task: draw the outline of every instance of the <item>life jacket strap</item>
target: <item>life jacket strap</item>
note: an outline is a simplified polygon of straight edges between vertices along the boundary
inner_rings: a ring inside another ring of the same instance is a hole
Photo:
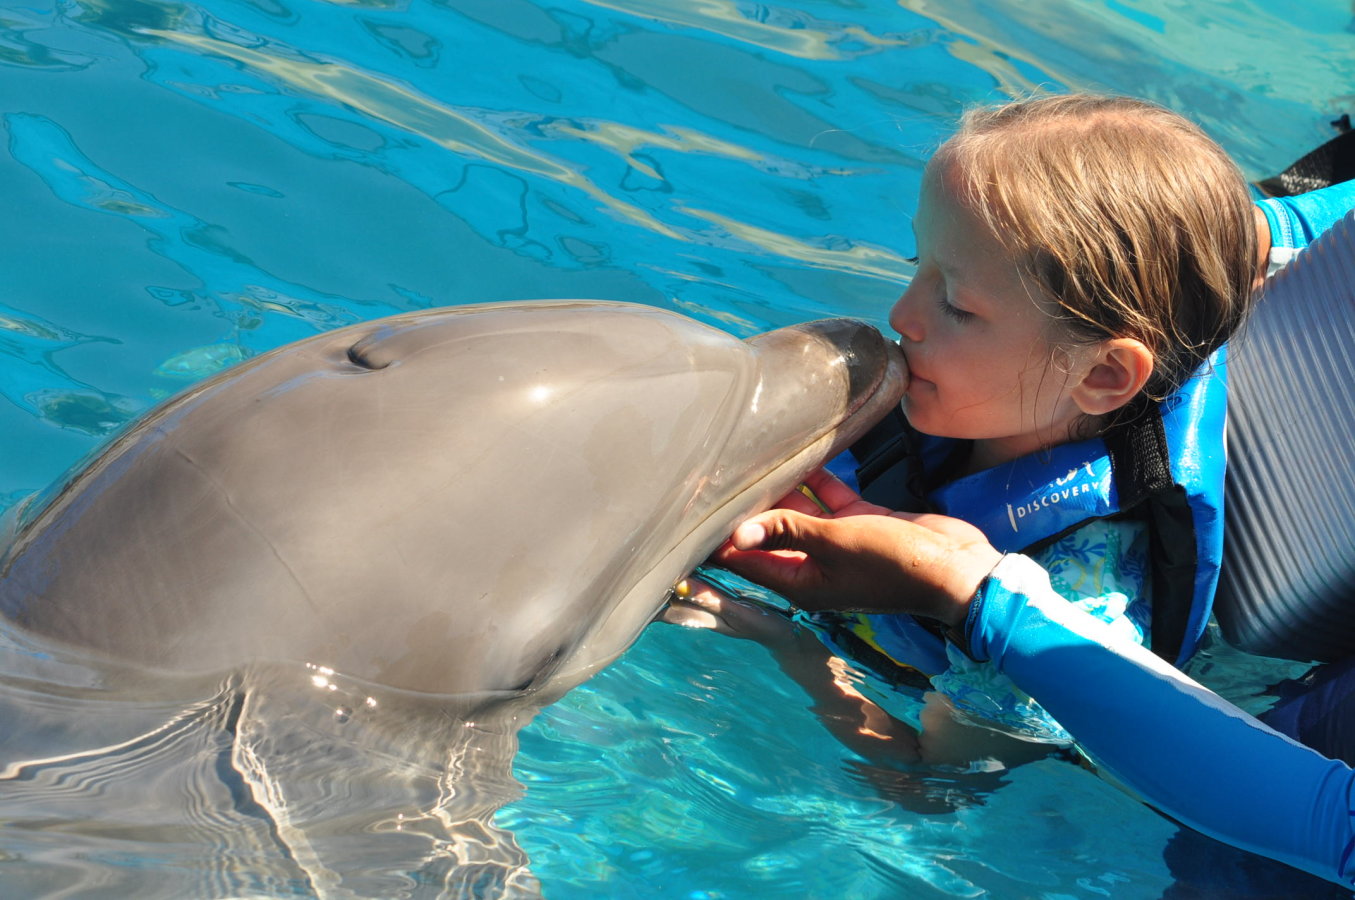
[[[1148,525],[1153,610],[1150,645],[1155,653],[1169,662],[1176,662],[1184,642],[1195,597],[1197,550],[1194,518],[1187,491],[1173,477],[1165,427],[1159,404],[1152,403],[1134,414],[1128,423],[1111,429],[1104,438],[1119,494],[1120,511],[1142,518]]]

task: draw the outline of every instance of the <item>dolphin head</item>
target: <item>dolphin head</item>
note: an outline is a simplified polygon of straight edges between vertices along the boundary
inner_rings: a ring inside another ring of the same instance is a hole
[[[808,323],[741,340],[677,314],[639,305],[585,301],[552,301],[456,307],[367,322],[279,348],[196,386],[142,418],[81,470],[19,532],[0,568],[0,610],[28,629],[99,654],[176,671],[224,670],[258,660],[303,662],[402,690],[437,694],[557,696],[624,651],[661,606],[669,587],[707,556],[742,518],[769,506],[814,467],[849,443],[900,400],[905,377],[898,349],[867,324],[843,320]]]

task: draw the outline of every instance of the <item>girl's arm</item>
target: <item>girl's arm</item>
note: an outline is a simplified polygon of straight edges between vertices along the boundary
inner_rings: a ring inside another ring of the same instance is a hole
[[[780,669],[810,697],[811,708],[832,735],[851,751],[873,762],[912,763],[921,759],[917,733],[858,691],[844,662],[832,654],[812,631],[798,625],[778,610],[738,599],[699,577],[690,577],[680,588],[661,617],[671,624],[710,629],[732,637],[754,641],[768,650]]]

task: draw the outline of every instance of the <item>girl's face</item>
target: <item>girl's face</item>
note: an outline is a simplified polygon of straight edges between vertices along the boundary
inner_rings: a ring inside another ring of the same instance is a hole
[[[1055,321],[1041,306],[1048,303],[978,216],[957,198],[953,165],[939,160],[928,168],[914,225],[919,263],[914,279],[891,311],[890,324],[897,330],[911,376],[902,407],[912,426],[926,434],[976,440],[970,469],[985,468],[1068,440],[1080,410],[1070,394],[1080,378],[1080,347],[1054,347]]]

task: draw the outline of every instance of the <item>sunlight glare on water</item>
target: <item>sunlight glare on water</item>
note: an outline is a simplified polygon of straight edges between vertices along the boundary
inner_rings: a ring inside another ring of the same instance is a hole
[[[153,404],[239,361],[320,331],[397,312],[486,301],[557,297],[630,300],[676,310],[742,336],[813,318],[845,314],[879,324],[911,274],[911,225],[923,164],[965,106],[1040,90],[1111,90],[1154,99],[1202,123],[1254,180],[1274,173],[1334,134],[1328,121],[1355,108],[1355,36],[1348,2],[1116,0],[788,0],[779,4],[722,0],[206,0],[0,0],[0,261],[0,506],[43,490]],[[929,773],[886,779],[836,744],[761,648],[711,634],[656,625],[617,663],[542,713],[523,733],[515,772],[527,793],[501,811],[550,898],[1160,898],[1177,880],[1201,898],[1254,896],[1221,880],[1232,856],[1208,873],[1181,871],[1163,860],[1176,827],[1080,767],[1051,759],[1004,775]],[[39,765],[0,804],[0,895],[118,896],[163,877],[165,896],[309,896],[297,859],[262,868],[226,857],[274,840],[231,768],[220,725],[237,715],[226,690],[153,742],[114,747],[68,782]],[[11,742],[37,759],[75,717],[123,729],[165,719],[157,700],[105,696],[81,662],[43,660],[47,689],[0,665],[7,705],[45,727]],[[180,792],[183,817],[144,822],[85,813],[93,795],[137,791],[136,772]],[[1264,666],[1229,675],[1227,651],[1209,658],[1211,678],[1240,700],[1288,669]],[[32,662],[43,654],[6,633],[0,655]],[[374,761],[310,759],[344,791],[343,766]],[[953,808],[916,811],[939,796]]]

